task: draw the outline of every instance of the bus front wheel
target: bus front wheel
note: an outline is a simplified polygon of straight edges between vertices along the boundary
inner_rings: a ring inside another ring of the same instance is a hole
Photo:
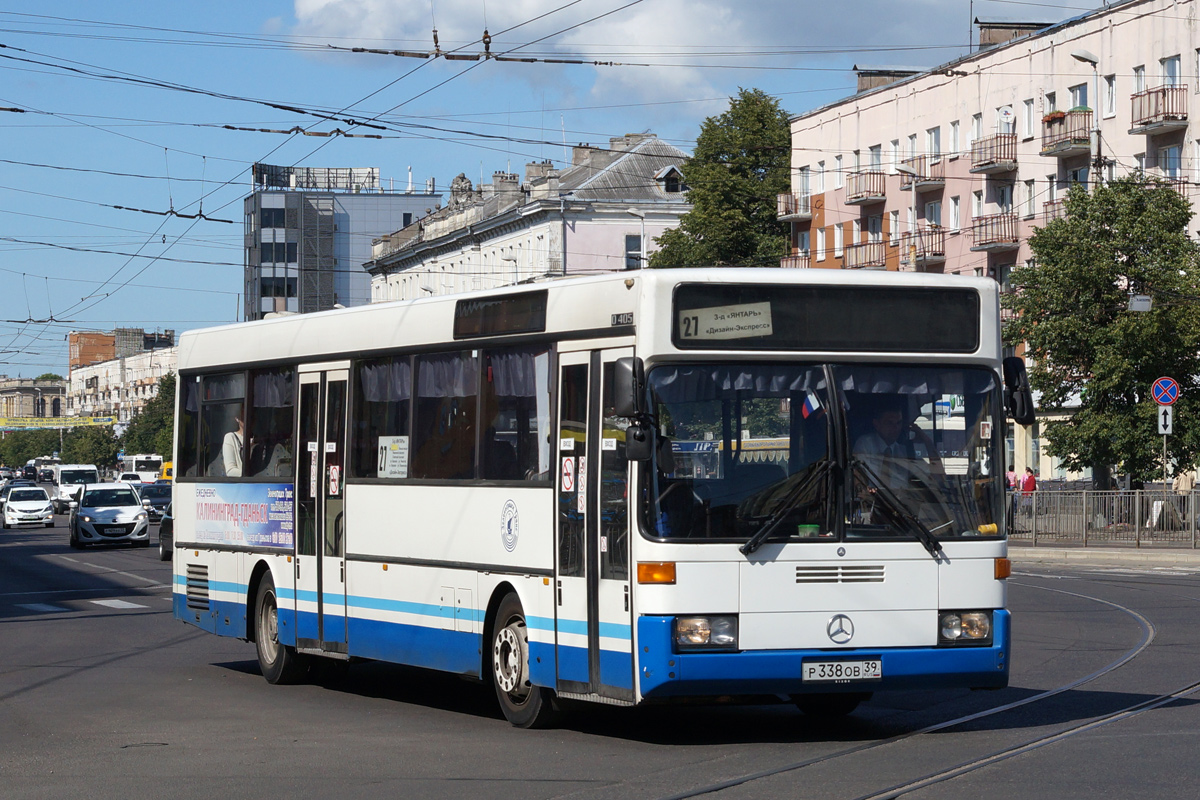
[[[523,728],[547,727],[556,717],[551,690],[532,685],[529,674],[528,636],[526,623],[519,600],[515,594],[507,594],[500,603],[491,634],[491,674],[497,697],[504,715],[513,726]]]
[[[255,640],[260,669],[265,679],[272,684],[282,684],[295,683],[305,674],[307,665],[303,656],[297,653],[294,648],[278,643],[278,611],[276,589],[270,573],[264,575],[258,590],[256,604],[256,621]]]

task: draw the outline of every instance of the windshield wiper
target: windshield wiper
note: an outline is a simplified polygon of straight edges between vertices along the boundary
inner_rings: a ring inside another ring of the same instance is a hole
[[[760,529],[744,544],[739,549],[744,555],[750,555],[762,546],[775,530],[798,504],[802,498],[826,476],[833,464],[831,460],[826,459],[813,465],[809,473],[784,494],[779,505]]]
[[[916,516],[911,512],[895,494],[866,463],[858,459],[852,459],[852,469],[857,470],[866,476],[873,487],[872,492],[879,501],[882,513],[893,525],[907,532],[919,541],[934,558],[939,560],[945,556],[940,542],[931,530]]]

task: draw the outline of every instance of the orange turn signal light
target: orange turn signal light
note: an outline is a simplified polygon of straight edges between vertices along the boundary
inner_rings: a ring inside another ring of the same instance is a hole
[[[996,558],[994,562],[994,576],[996,580],[1000,580],[1008,578],[1012,573],[1012,567],[1010,559],[1006,558]]]
[[[637,569],[638,584],[676,584],[676,562],[638,562]]]

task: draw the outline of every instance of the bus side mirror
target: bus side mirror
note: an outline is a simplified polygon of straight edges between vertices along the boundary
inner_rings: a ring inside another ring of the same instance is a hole
[[[655,431],[654,427],[644,422],[633,422],[626,429],[626,456],[629,461],[637,461],[642,462],[650,460],[655,451]]]
[[[645,416],[646,385],[644,363],[640,357],[625,357],[616,360],[614,378],[614,408],[616,417],[637,418]]]
[[[1008,357],[1003,360],[1004,392],[1005,404],[1007,412],[1018,424],[1026,426],[1032,424],[1035,420],[1035,411],[1025,363],[1023,359],[1016,357]]]

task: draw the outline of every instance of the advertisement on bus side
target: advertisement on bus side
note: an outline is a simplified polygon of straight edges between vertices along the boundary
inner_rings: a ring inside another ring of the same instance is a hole
[[[196,487],[195,538],[198,543],[289,549],[294,548],[294,492],[291,484],[201,484]]]

